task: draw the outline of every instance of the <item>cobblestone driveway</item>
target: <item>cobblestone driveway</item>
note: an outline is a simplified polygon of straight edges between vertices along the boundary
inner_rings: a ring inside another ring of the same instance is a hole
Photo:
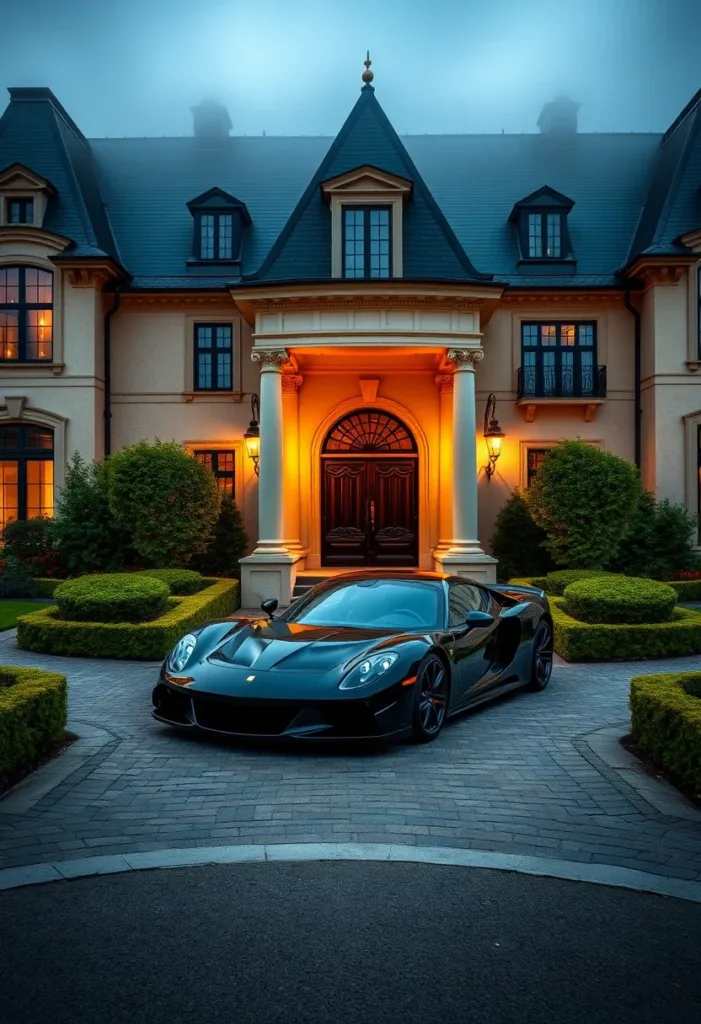
[[[591,752],[583,737],[607,725],[628,729],[628,679],[636,672],[698,667],[698,658],[643,665],[557,666],[545,693],[519,693],[448,724],[438,742],[423,747],[399,746],[386,750],[320,751],[242,746],[174,733],[150,718],[150,694],[156,673],[155,664],[121,663],[33,655],[16,650],[12,633],[0,636],[0,663],[38,665],[64,672],[69,676],[70,724],[78,734],[82,722],[107,729],[113,741],[24,813],[12,813],[0,803],[0,867],[34,864],[51,860],[177,847],[286,842],[372,842],[448,846],[630,867],[679,879],[701,879],[701,823],[661,814]]]

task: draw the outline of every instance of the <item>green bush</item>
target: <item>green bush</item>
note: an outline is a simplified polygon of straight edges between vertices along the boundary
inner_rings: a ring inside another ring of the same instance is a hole
[[[565,587],[563,608],[571,617],[588,623],[607,623],[630,624],[667,622],[671,620],[677,599],[676,592],[664,583],[648,579],[618,576],[584,578]]]
[[[193,565],[201,572],[207,574],[224,574],[230,576],[240,576],[239,560],[246,552],[248,541],[240,511],[230,494],[224,493],[221,497],[221,505],[214,533],[205,551],[193,561]]]
[[[44,555],[53,548],[53,520],[45,515],[30,519],[22,520],[12,520],[6,524],[2,532],[3,548],[3,557],[8,558],[13,556],[19,559],[34,558]]]
[[[109,458],[108,488],[110,508],[117,522],[128,534],[142,564],[173,568],[185,566],[195,557],[205,551],[213,534],[219,511],[219,497],[214,475],[181,445],[157,440],[152,444],[145,441],[122,449]]]
[[[639,676],[632,678],[630,686],[630,702],[633,739],[655,763],[674,774],[682,782],[701,792],[701,671],[686,673]]]
[[[570,568],[604,568],[615,557],[637,510],[641,489],[637,470],[630,462],[578,440],[563,442],[546,453],[543,464],[525,496],[531,517],[547,534],[546,547],[557,563]]]
[[[188,596],[199,592],[203,585],[203,577],[201,573],[185,569],[151,569],[142,571],[134,575],[159,580],[167,585],[172,595],[179,596]]]
[[[572,583],[587,579],[598,578],[604,576],[611,575],[602,570],[580,569],[568,569],[566,570],[559,570],[549,573],[538,585],[542,584],[542,588],[549,595],[558,596],[562,596],[566,588]]]
[[[67,718],[66,676],[33,668],[1,666],[0,671],[0,779],[5,779],[14,773],[26,769],[51,746],[59,742],[63,735]]]
[[[170,590],[165,582],[138,574],[119,573],[87,576],[61,583],[53,593],[58,606],[58,616],[62,619],[75,622],[136,623],[154,619],[163,613],[168,606]]]
[[[32,598],[38,596],[39,590],[37,582],[27,571],[16,556],[11,556],[6,559],[7,563],[4,570],[0,576],[0,598]]]
[[[701,579],[695,580],[674,580],[668,581],[668,585],[674,589],[677,594],[678,600],[684,602],[694,602],[701,601]]]
[[[495,532],[491,540],[492,553],[499,561],[498,567],[500,578],[504,579],[514,576],[525,576],[545,574],[556,567],[552,558],[544,546],[547,537],[544,531],[534,523],[522,494],[515,491],[499,512],[495,525]]]
[[[34,582],[37,588],[37,596],[47,598],[53,597],[56,588],[64,581],[60,579],[44,578],[35,578]]]
[[[618,550],[608,567],[613,571],[632,576],[644,576],[663,581],[668,579],[676,573],[694,566],[696,556],[693,549],[693,540],[697,530],[697,521],[684,506],[673,504],[666,500],[657,502],[652,494],[644,492],[641,496],[637,511],[632,520],[629,529]]]
[[[563,598],[551,598],[550,606],[553,619],[555,652],[570,662],[591,661],[618,661],[676,657],[701,654],[701,614],[693,610],[676,608],[670,622],[632,625],[608,624],[590,624],[573,618],[566,613],[563,607]]]
[[[72,575],[79,575],[87,573],[115,571],[134,561],[134,555],[128,533],[118,525],[110,507],[108,493],[109,458],[105,463],[86,463],[77,452],[68,467],[65,483],[58,501],[53,530],[54,543],[63,564]]]
[[[99,623],[69,622],[57,617],[57,608],[50,607],[18,617],[17,644],[19,648],[42,653],[101,658],[161,660],[184,634],[212,620],[229,616],[239,605],[239,584],[233,580],[204,579],[205,587],[195,595],[181,598],[169,598],[169,609],[155,621],[134,624],[128,623]]]

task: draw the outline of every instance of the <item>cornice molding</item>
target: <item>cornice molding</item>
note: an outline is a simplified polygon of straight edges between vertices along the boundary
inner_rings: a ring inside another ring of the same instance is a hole
[[[123,274],[111,259],[80,259],[60,258],[52,261],[65,272],[71,285],[76,288],[95,288],[100,289],[111,280],[118,280],[123,278]]]
[[[500,301],[500,306],[504,307],[546,305],[572,306],[577,305],[589,306],[620,305],[624,304],[624,293],[613,291],[604,290],[588,292],[581,291],[562,291],[544,292],[538,291],[506,292]]]
[[[19,245],[26,244],[39,244],[48,249],[53,249],[56,253],[63,252],[70,243],[70,239],[30,225],[0,226],[0,242],[11,242]]]
[[[368,309],[401,309],[405,310],[415,308],[447,309],[459,311],[475,311],[481,308],[484,300],[474,300],[444,297],[378,296],[353,296],[347,296],[274,298],[255,302],[255,308],[258,313],[289,311],[303,311],[317,309],[331,310]]]
[[[122,306],[151,310],[164,308],[177,309],[186,309],[194,306],[203,307],[230,307],[230,315],[238,316],[238,311],[232,302],[230,294],[222,291],[217,293],[205,292],[186,292],[170,293],[166,292],[154,293],[140,293],[125,291],[122,295]]]

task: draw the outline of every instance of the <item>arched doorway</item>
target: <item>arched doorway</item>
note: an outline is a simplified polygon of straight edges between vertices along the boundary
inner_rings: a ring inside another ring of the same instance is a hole
[[[365,408],[346,414],[329,429],[322,447],[322,510],[322,566],[381,566],[412,567],[418,564],[418,454],[416,442],[409,428],[392,414],[381,410]]]

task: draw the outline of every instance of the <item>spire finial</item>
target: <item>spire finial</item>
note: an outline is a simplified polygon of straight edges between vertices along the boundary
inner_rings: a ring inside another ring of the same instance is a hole
[[[370,59],[369,49],[367,52],[366,60],[363,62],[366,70],[362,74],[362,80],[366,86],[369,86],[372,82],[374,78],[374,74],[371,68],[372,61]]]

